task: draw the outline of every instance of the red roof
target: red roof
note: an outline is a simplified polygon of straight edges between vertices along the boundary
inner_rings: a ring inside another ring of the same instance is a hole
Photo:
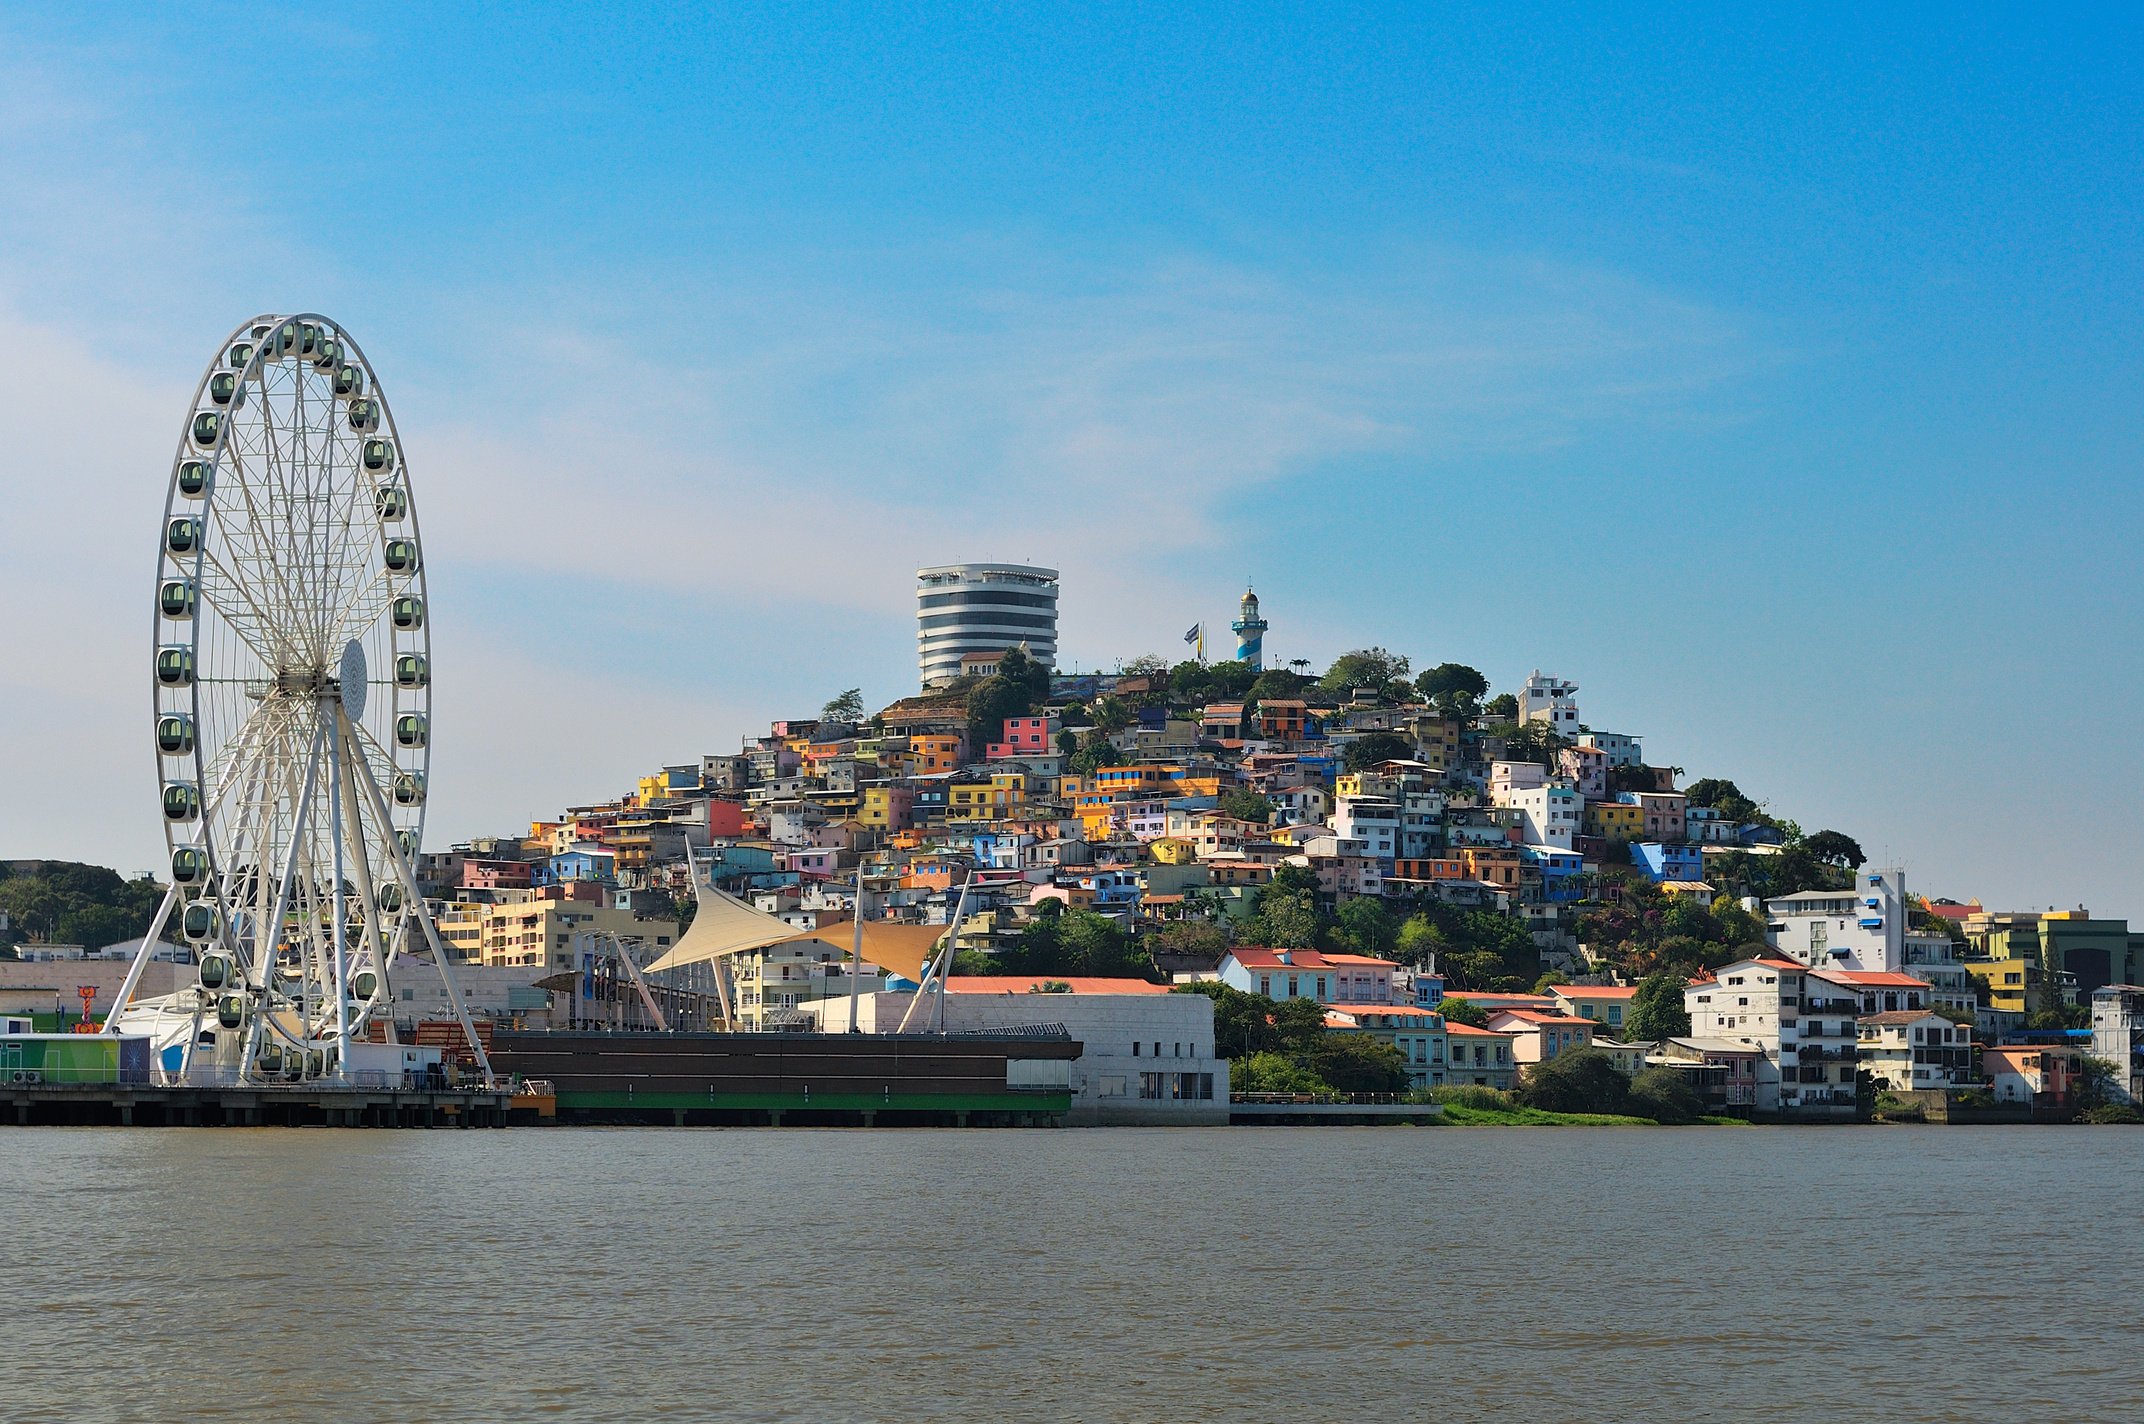
[[[1509,1035],[1486,1029],[1447,1020],[1447,1035],[1482,1037],[1493,1037],[1508,1038]]]
[[[1366,967],[1397,968],[1397,962],[1346,954],[1327,954],[1311,949],[1277,949],[1238,946],[1230,951],[1238,963],[1249,969],[1283,969],[1310,970]]]
[[[1591,1028],[1597,1027],[1594,1020],[1559,1014],[1545,1013],[1523,1009],[1505,1009],[1494,1012],[1491,1017],[1492,1024],[1501,1018],[1511,1018],[1536,1026],[1581,1025]]]
[[[1928,989],[1933,987],[1930,983],[1907,974],[1891,972],[1833,970],[1824,972],[1824,978],[1872,988],[1917,988]]]
[[[1556,985],[1551,987],[1550,997],[1609,999],[1633,999],[1637,991],[1637,986],[1598,986]]]

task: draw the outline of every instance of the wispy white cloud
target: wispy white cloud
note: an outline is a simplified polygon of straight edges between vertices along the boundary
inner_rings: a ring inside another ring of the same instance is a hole
[[[1086,661],[1177,645],[1183,614],[1241,575],[1227,546],[1237,496],[1371,454],[1436,466],[1474,452],[1556,448],[1616,425],[1723,418],[1722,384],[1760,355],[1741,319],[1611,272],[1536,258],[1403,242],[1344,255],[1083,247],[1023,231],[723,256],[711,270],[614,265],[566,286],[490,272],[475,248],[423,282],[381,287],[360,243],[310,226],[306,205],[84,98],[59,56],[7,68],[0,114],[24,120],[0,146],[0,409],[18,471],[0,538],[0,602],[24,611],[0,677],[9,733],[0,746],[0,849],[144,858],[156,844],[145,739],[150,543],[191,381],[223,332],[253,310],[302,303],[349,321],[382,371],[412,462],[437,593],[468,592],[460,613],[442,600],[437,830],[466,835],[613,790],[631,771],[721,745],[773,712],[812,705],[850,680],[890,697],[910,678],[909,581],[918,564],[974,557],[1028,558],[1066,571],[1065,648]],[[647,655],[663,641],[721,648],[722,658]]]

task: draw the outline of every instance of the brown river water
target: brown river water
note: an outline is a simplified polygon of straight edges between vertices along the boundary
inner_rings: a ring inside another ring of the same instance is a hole
[[[1297,1129],[966,1131],[552,1129],[445,1131],[0,1129],[0,1261],[12,1302],[0,1335],[0,1418],[8,1421],[977,1420],[1891,1421],[2144,1420],[2144,1129],[1812,1128],[1750,1129]]]

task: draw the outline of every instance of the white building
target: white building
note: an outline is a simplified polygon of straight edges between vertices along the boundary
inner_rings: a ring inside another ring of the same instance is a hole
[[[1228,1121],[1229,1063],[1215,1055],[1212,1000],[1203,994],[1177,993],[1139,980],[953,976],[944,1003],[945,1029],[953,1034],[1000,1029],[1029,1030],[1061,1026],[1083,1049],[1070,1066],[1072,1101],[1068,1122],[1074,1126],[1143,1125],[1223,1125]],[[858,1004],[859,1028],[868,1033],[893,1033],[914,1004],[913,1033],[938,1003],[934,996],[883,992],[862,994]],[[848,1005],[846,998],[798,1007],[845,1028]],[[1069,984],[1067,992],[1035,992],[1041,985]]]
[[[1424,858],[1433,854],[1443,841],[1445,798],[1442,792],[1430,790],[1410,790],[1402,793],[1399,855],[1408,858]]]
[[[1401,825],[1401,808],[1394,801],[1381,797],[1342,795],[1337,797],[1332,829],[1342,843],[1341,853],[1388,859],[1397,856]]]
[[[1930,1011],[1901,1010],[1864,1016],[1857,1021],[1857,1066],[1868,1071],[1877,1087],[1900,1091],[1941,1090],[1968,1084],[1971,1079],[1971,1029]]]
[[[1610,767],[1631,767],[1644,765],[1642,739],[1623,734],[1600,732],[1582,732],[1576,737],[1577,745],[1600,750],[1606,757]]]
[[[1538,762],[1497,760],[1490,764],[1488,790],[1493,804],[1500,805],[1510,804],[1505,798],[1513,791],[1540,787],[1550,781],[1548,769]]]
[[[1684,990],[1693,1035],[1746,1043],[1759,1049],[1755,1107],[1758,1112],[1805,1116],[1850,1116],[1855,1108],[1859,998],[1844,987],[1792,960],[1771,957],[1743,961],[1720,968],[1714,979],[1695,982]]]
[[[1283,826],[1325,822],[1333,809],[1333,795],[1323,787],[1312,785],[1284,787],[1268,793],[1268,798],[1275,808],[1275,824]]]
[[[1946,935],[1908,932],[1902,940],[1905,972],[1931,985],[1930,1005],[1975,1011],[1979,1004],[1969,971],[1956,957],[1956,944]]]
[[[1518,694],[1518,720],[1521,724],[1546,722],[1552,731],[1568,739],[1576,738],[1579,733],[1579,711],[1574,699],[1578,684],[1561,679],[1546,677],[1536,669]]]
[[[1524,844],[1571,851],[1583,817],[1583,801],[1574,785],[1559,780],[1542,786],[1509,792],[1503,804],[1520,815]]]
[[[1896,973],[1904,969],[1907,908],[1903,870],[1856,870],[1850,889],[1806,891],[1765,901],[1769,945],[1806,966]]]
[[[2095,990],[2091,997],[2092,1056],[2117,1065],[2112,1094],[2117,1101],[2127,1103],[2144,1102],[2144,987],[2133,985],[2108,985]]]
[[[1058,590],[1058,570],[1014,564],[976,563],[924,568],[917,572],[919,668],[924,689],[941,686],[959,678],[964,655],[1003,652],[1023,645],[1032,659],[1049,668],[1055,665]]]

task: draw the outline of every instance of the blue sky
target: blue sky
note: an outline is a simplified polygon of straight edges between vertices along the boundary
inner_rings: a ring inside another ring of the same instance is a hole
[[[2130,12],[1667,13],[1619,9],[1130,7],[1024,11],[775,7],[347,11],[348,21],[209,8],[0,12],[0,398],[22,462],[0,539],[0,594],[40,609],[1,679],[0,853],[156,862],[141,666],[149,534],[189,383],[224,331],[257,309],[317,308],[352,327],[385,375],[425,512],[441,665],[433,834],[463,837],[597,797],[857,683],[877,702],[912,684],[911,570],[957,557],[1023,557],[1065,569],[1064,658],[1089,667],[1159,650],[1256,581],[1277,655],[1321,661],[1366,642],[1478,665],[1506,687],[1536,667],[1575,679],[1590,724],[1644,734],[1655,759],[1734,779],[1786,816],[1846,830],[1930,892],[2144,917],[2137,815],[2142,417],[2139,23]]]

